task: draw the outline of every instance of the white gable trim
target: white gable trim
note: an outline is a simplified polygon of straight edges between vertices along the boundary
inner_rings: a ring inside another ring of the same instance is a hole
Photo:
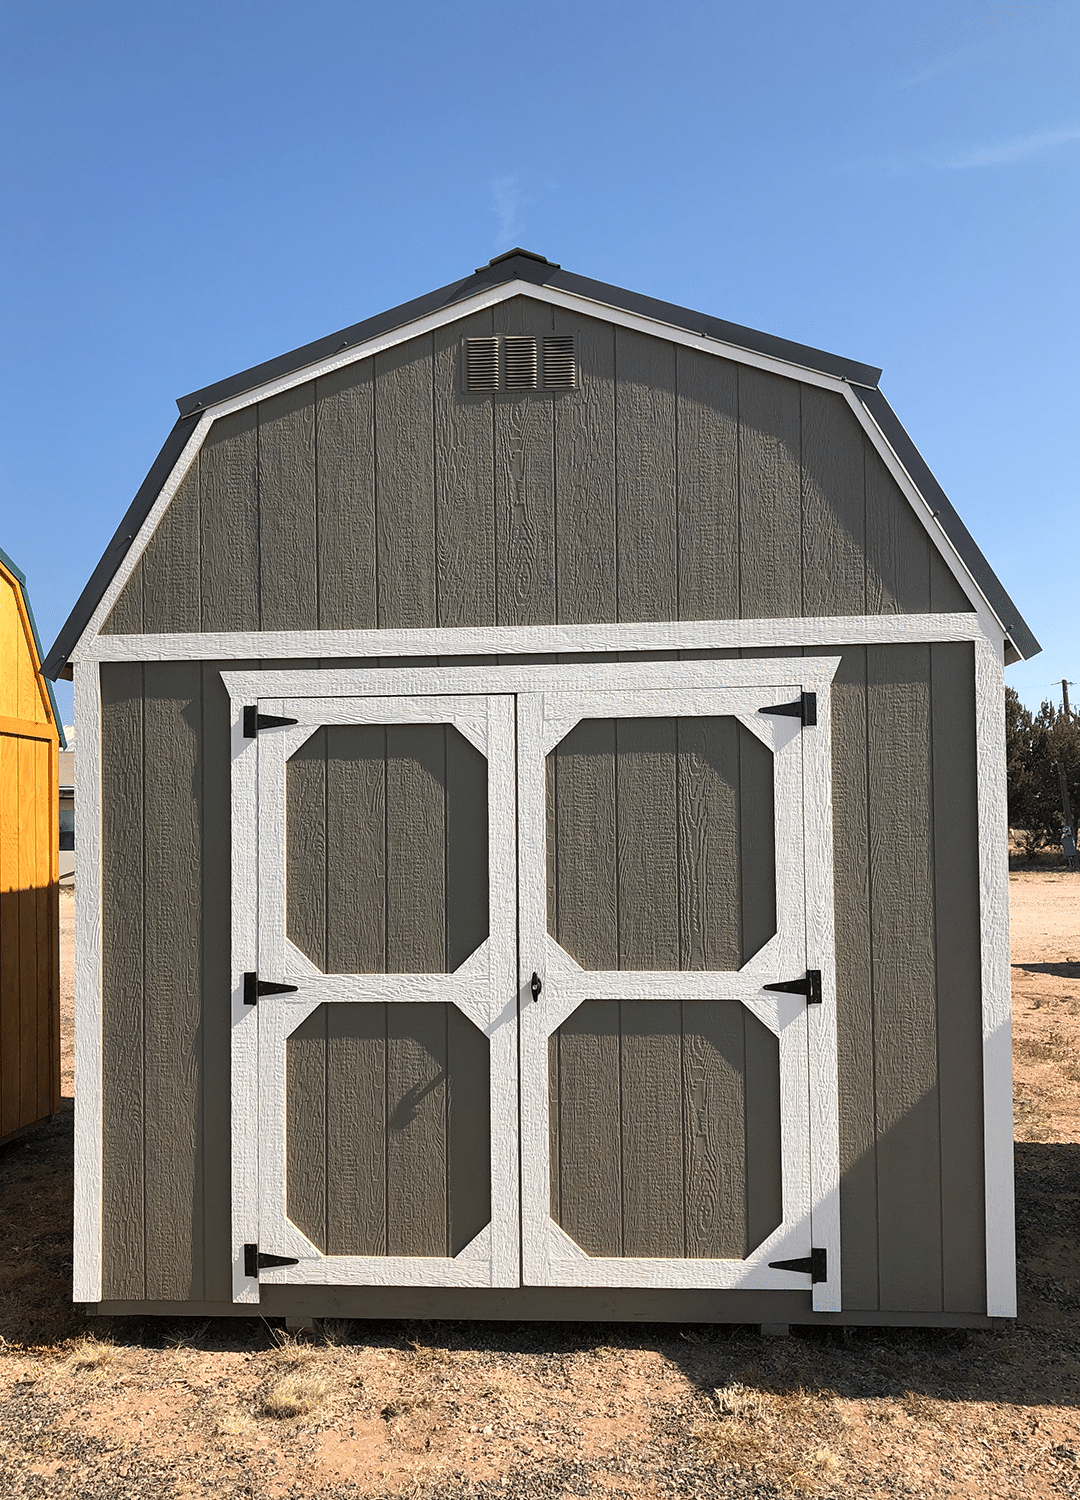
[[[875,447],[964,592],[975,607],[987,631],[1006,637],[1008,632],[936,518],[937,513],[921,493],[878,426],[846,380],[807,367],[762,354],[578,295],[518,279],[483,291],[350,348],[210,406],[204,412],[68,660],[85,655],[84,647],[98,635],[116,600],[134,570],[214,420],[373,356],[515,297],[523,297],[672,342],[678,345],[841,394]]]

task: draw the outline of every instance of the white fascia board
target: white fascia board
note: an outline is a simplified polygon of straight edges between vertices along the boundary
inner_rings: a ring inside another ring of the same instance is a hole
[[[847,380],[760,353],[572,293],[518,280],[482,291],[376,337],[207,407],[68,660],[77,660],[86,644],[97,636],[112,607],[149,542],[167,506],[215,420],[346,367],[516,297],[525,297],[579,315],[589,317],[843,395],[975,608],[1007,639],[1006,630],[937,520],[935,514]]]

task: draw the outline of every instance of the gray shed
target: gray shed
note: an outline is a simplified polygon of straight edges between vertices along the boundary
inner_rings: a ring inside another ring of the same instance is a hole
[[[101,1312],[977,1325],[1015,1314],[1003,666],[1040,649],[879,391],[876,369],[583,278],[518,249],[450,286],[180,400],[180,417],[45,664],[75,676],[79,855],[75,1298]]]

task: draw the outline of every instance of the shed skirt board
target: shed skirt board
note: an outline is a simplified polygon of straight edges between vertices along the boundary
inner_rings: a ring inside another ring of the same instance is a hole
[[[507,676],[503,668],[455,693],[452,671],[390,674],[328,682],[326,673],[224,674],[233,702],[233,1300],[258,1303],[261,1286],[515,1287],[810,1291],[815,1311],[839,1309],[838,1147],[827,691],[815,725],[790,712],[805,688],[826,689],[835,661],[654,665],[636,672],[614,664]],[[808,969],[821,972],[821,1003],[773,986],[804,983]],[[824,1249],[828,1279],[772,1263],[805,1259]],[[250,1275],[250,1246],[282,1263]],[[621,935],[614,948],[588,938],[613,920]],[[245,736],[245,708],[273,721]]]

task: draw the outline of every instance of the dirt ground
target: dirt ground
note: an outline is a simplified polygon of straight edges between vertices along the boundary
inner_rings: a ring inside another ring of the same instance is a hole
[[[71,1208],[70,896],[62,898],[65,957],[64,1111],[55,1122],[0,1150],[0,1491],[6,1499],[77,1496],[85,1500],[182,1500],[205,1496],[268,1500],[390,1500],[514,1500],[537,1497],[847,1497],[915,1497],[919,1500],[1080,1497],[1080,1143],[1080,875],[1041,872],[1012,875],[1020,1319],[995,1331],[809,1330],[767,1340],[756,1329],[666,1326],[348,1323],[295,1339],[261,1321],[88,1320],[69,1304]]]

